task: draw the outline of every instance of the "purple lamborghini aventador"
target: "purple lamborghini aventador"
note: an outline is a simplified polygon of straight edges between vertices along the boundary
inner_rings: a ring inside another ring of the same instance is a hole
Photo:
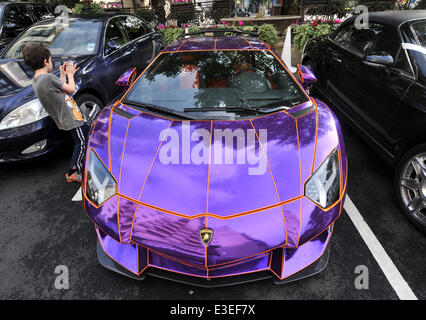
[[[98,238],[97,254],[99,262],[107,268],[136,279],[142,279],[148,274],[201,286],[220,286],[273,277],[278,285],[321,272],[328,262],[329,245],[334,223],[341,213],[346,192],[347,162],[340,126],[334,114],[324,103],[308,95],[304,90],[316,79],[307,67],[298,66],[299,80],[295,79],[273,48],[253,37],[232,36],[204,37],[179,39],[162,51],[135,81],[134,70],[129,70],[116,83],[130,87],[122,97],[105,108],[92,126],[86,157],[86,166],[82,185],[85,210],[94,223]]]

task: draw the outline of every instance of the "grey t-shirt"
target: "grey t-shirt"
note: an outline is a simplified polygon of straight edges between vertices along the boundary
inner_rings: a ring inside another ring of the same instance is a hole
[[[73,99],[61,89],[63,82],[53,74],[48,73],[39,75],[37,78],[33,78],[33,88],[38,98],[46,111],[60,129],[65,130],[71,130],[84,124],[83,114]]]

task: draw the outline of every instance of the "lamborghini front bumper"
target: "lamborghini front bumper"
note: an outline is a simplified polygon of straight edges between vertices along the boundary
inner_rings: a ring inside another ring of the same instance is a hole
[[[310,241],[296,248],[290,248],[280,247],[248,258],[211,268],[206,268],[191,264],[135,244],[121,244],[104,233],[98,228],[96,229],[98,237],[97,250],[98,261],[106,268],[137,280],[143,280],[146,275],[150,275],[175,281],[203,287],[217,287],[255,281],[269,278],[273,278],[275,284],[283,284],[305,278],[321,272],[327,266],[330,249],[329,245],[334,225],[330,225],[327,229]]]

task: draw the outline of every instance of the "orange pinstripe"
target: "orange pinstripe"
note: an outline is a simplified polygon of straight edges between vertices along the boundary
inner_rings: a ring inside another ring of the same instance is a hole
[[[149,168],[143,184],[141,189],[137,203],[135,210],[131,228],[130,239],[132,238],[132,234],[134,222],[136,215],[141,196],[150,172],[158,153],[165,138],[169,129],[173,122],[174,121],[171,121],[168,127],[166,132],[165,132],[159,145],[152,161]]]
[[[259,138],[256,130],[251,120],[249,120],[251,125],[253,128],[257,138],[263,154],[267,163],[268,168],[276,191],[279,202],[281,202],[280,196],[276,185],[275,180],[273,176],[272,171],[269,164],[266,153],[264,151],[263,147]],[[281,208],[283,219],[284,220],[285,230],[286,240],[284,245],[286,245],[288,241],[287,236],[286,220],[282,206]]]

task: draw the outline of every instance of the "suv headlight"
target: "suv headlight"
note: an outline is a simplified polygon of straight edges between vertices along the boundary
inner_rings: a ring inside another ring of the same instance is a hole
[[[338,200],[340,187],[340,171],[339,173],[338,154],[337,149],[334,149],[320,167],[319,167],[305,184],[305,196],[323,208],[327,208]]]
[[[86,196],[94,203],[99,206],[110,198],[115,195],[116,191],[116,182],[110,173],[96,154],[92,149],[90,151],[87,174],[86,187]]]
[[[34,99],[24,104],[8,113],[4,119],[0,123],[0,130],[4,129],[8,129],[21,126],[35,122],[44,118],[48,116],[48,114],[43,107],[38,99]]]

